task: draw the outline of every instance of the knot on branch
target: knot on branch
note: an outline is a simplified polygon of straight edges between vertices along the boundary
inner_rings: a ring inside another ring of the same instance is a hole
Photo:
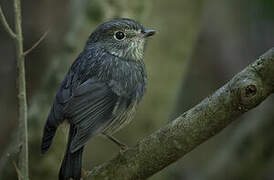
[[[232,83],[235,88],[231,91],[236,96],[238,100],[236,104],[238,110],[243,111],[247,111],[252,108],[258,105],[260,101],[258,100],[263,98],[262,86],[262,82],[260,77],[256,75],[253,71],[249,71],[247,68],[247,72],[244,72],[246,76],[238,76],[238,78],[235,78],[233,82]]]
[[[255,85],[253,84],[251,84],[247,86],[243,89],[242,94],[243,92],[242,97],[245,98],[250,98],[256,95],[257,89]]]

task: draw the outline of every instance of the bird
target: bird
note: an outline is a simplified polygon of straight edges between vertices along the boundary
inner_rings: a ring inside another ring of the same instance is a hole
[[[89,139],[95,136],[102,135],[113,141],[122,148],[127,147],[112,135],[130,122],[133,118],[139,103],[146,91],[147,78],[147,74],[144,61],[144,55],[148,37],[152,36],[157,32],[154,30],[145,30],[143,26],[138,22],[132,19],[124,18],[116,18],[103,23],[96,28],[90,35],[83,50],[72,64],[60,86],[57,92],[43,130],[41,149],[42,154],[46,153],[50,147],[58,126],[64,122],[69,123],[69,131],[66,149],[59,172],[59,180],[67,180],[69,179],[80,180],[82,171],[82,156],[84,147]]]

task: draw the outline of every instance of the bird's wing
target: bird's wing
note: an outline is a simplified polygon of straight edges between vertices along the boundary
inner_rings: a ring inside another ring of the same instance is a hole
[[[116,115],[112,112],[118,108],[120,112],[127,107],[121,105],[121,97],[116,94],[106,83],[100,82],[93,79],[89,79],[78,87],[73,93],[71,98],[65,107],[64,112],[67,117],[72,124],[76,125],[77,129],[76,135],[73,138],[72,143],[70,149],[71,152],[75,152],[84,145],[90,137],[98,134],[102,132],[103,129]]]

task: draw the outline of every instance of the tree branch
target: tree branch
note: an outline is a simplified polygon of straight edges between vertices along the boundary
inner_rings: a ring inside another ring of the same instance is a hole
[[[14,160],[13,162],[12,162],[17,174],[18,180],[21,180],[22,178],[21,172],[20,172],[19,168],[18,168],[16,163],[15,162]]]
[[[2,9],[0,4],[0,20],[2,23],[6,31],[10,36],[13,40],[14,39],[16,38],[16,35],[10,27],[9,24],[8,24],[4,14],[2,10]]]
[[[16,51],[17,74],[17,80],[18,96],[17,95],[18,102],[18,129],[19,141],[21,145],[19,153],[19,158],[18,167],[22,175],[22,179],[24,180],[28,180],[29,178],[29,170],[28,165],[29,167],[28,150],[28,133],[27,110],[26,88],[25,73],[25,60],[23,52],[23,42],[22,29],[21,24],[22,26],[21,7],[21,1],[19,0],[14,0],[14,10],[15,32],[17,37],[15,41]]]
[[[23,54],[25,56],[28,54],[34,49],[44,40],[47,35],[49,31],[46,31],[40,38],[36,43],[34,43],[32,47],[26,50]]]
[[[258,105],[274,91],[274,47],[262,56],[234,77],[226,84],[212,95],[206,98],[200,103],[180,116],[169,124],[140,141],[135,147],[128,150],[123,154],[116,157],[112,160],[96,167],[89,172],[87,176],[91,177],[91,179],[145,179],[159,171],[177,160],[211,137],[215,135],[238,117]]]

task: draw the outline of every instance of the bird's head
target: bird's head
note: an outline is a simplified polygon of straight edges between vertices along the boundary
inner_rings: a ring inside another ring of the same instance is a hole
[[[144,56],[144,51],[147,37],[149,37],[155,34],[155,30],[145,30],[143,26],[139,23],[133,20],[124,18],[118,18],[104,23],[97,27],[97,28],[91,35],[88,40],[88,44],[93,44],[100,47],[105,49],[109,53],[120,58],[127,60],[143,60]]]

